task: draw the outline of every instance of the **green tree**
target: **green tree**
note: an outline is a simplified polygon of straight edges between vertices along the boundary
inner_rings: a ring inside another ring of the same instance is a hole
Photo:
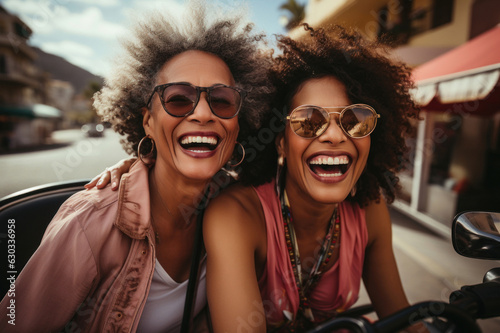
[[[288,22],[285,27],[288,31],[292,29],[298,25],[302,22],[305,16],[305,4],[301,4],[299,3],[295,0],[288,0],[288,1],[280,6],[280,9],[288,11]]]

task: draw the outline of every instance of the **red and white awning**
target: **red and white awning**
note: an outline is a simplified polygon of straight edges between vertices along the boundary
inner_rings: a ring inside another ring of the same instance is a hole
[[[417,86],[413,93],[414,98],[421,107],[428,111],[448,111],[459,110],[483,116],[490,115],[500,110],[500,26],[499,25],[462,45],[416,68],[412,74]],[[461,103],[469,103],[473,102],[473,107],[460,107]]]

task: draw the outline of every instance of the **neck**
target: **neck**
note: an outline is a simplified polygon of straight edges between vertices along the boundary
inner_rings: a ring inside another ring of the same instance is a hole
[[[158,167],[155,166],[150,172],[149,177],[149,183],[151,212],[154,222],[154,227],[159,234],[172,234],[172,232],[180,232],[193,229],[194,223],[197,213],[197,206],[204,194],[208,181],[202,182],[185,182],[179,177],[168,177],[174,172],[163,171]]]
[[[309,197],[307,199],[302,191],[296,189],[290,186],[285,186],[290,206],[290,210],[293,218],[293,225],[297,238],[308,237],[323,237],[332,217],[334,211],[338,204],[326,204],[318,202]]]

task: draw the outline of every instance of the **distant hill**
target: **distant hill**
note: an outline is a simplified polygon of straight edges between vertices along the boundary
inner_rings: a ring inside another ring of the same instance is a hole
[[[62,57],[47,53],[36,47],[33,47],[38,56],[34,64],[39,68],[51,74],[51,78],[69,82],[73,85],[76,94],[82,93],[90,82],[97,82],[103,85],[103,78],[95,75],[77,66],[72,64],[63,58]]]

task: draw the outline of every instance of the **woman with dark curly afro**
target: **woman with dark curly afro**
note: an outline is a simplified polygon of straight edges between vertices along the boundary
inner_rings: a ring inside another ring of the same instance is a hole
[[[100,191],[93,189],[77,193],[64,203],[48,227],[40,246],[16,281],[16,313],[20,320],[8,327],[6,314],[9,298],[3,298],[0,325],[1,332],[54,332],[65,331],[104,332],[176,332],[180,330],[194,247],[198,204],[213,183],[212,179],[227,163],[241,141],[260,126],[261,115],[269,108],[269,88],[268,72],[271,56],[262,54],[263,37],[251,31],[251,26],[244,23],[241,16],[216,14],[206,15],[207,3],[193,1],[183,17],[171,17],[159,9],[138,23],[130,36],[124,40],[124,50],[101,92],[95,96],[95,107],[105,120],[112,122],[115,130],[125,136],[124,148],[139,157],[122,181],[118,192],[108,187]],[[194,314],[199,314],[206,304],[205,275],[206,263],[202,257]]]
[[[356,302],[362,277],[378,317],[384,317],[408,305],[398,273],[391,244],[391,224],[386,202],[391,202],[394,198],[397,181],[395,174],[401,166],[406,149],[405,136],[410,129],[409,119],[418,117],[418,110],[408,94],[412,85],[408,67],[388,60],[381,45],[365,40],[358,34],[339,27],[328,30],[314,30],[305,25],[308,35],[299,41],[282,36],[277,41],[282,53],[276,56],[271,75],[276,91],[273,110],[247,150],[253,157],[242,164],[241,183],[229,187],[210,203],[204,217],[204,236],[207,254],[207,294],[215,332],[225,332],[278,330],[302,332],[346,310]],[[275,140],[269,139],[274,132]]]

